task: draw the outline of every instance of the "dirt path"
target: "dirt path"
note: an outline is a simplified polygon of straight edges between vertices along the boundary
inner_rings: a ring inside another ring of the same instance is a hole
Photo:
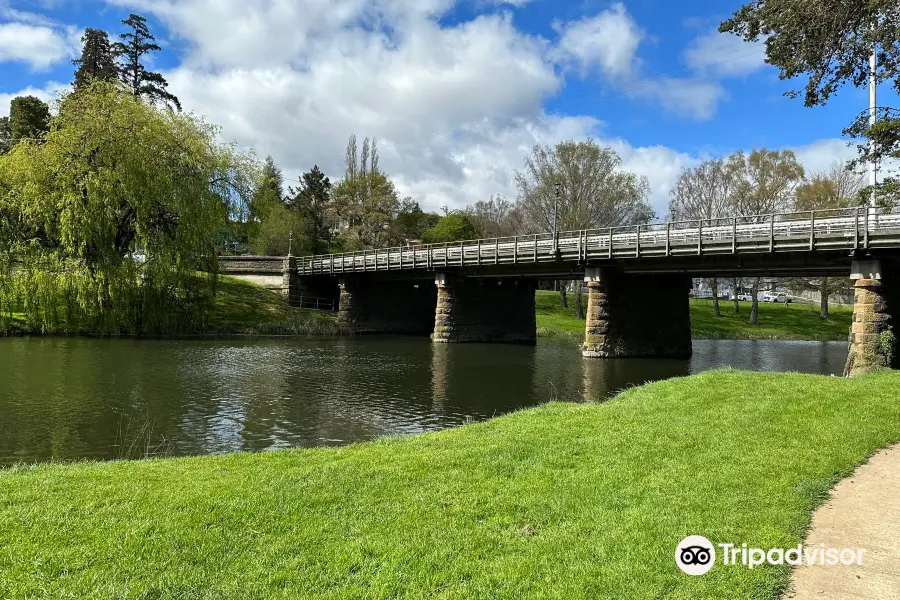
[[[791,600],[823,599],[834,600],[900,600],[900,443],[873,456],[850,477],[838,483],[833,491],[831,499],[814,513],[806,547],[864,548],[862,565],[814,566],[800,566],[792,572],[791,587],[784,597]]]

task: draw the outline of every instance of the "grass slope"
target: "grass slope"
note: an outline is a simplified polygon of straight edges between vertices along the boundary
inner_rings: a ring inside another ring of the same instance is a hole
[[[721,317],[714,317],[711,300],[691,300],[692,335],[694,339],[762,339],[844,341],[848,337],[852,316],[852,306],[831,306],[829,321],[823,321],[819,316],[819,306],[796,304],[790,305],[759,303],[759,325],[753,326],[748,323],[751,306],[749,302],[740,302],[741,312],[733,313],[733,301],[721,302]],[[584,334],[584,321],[576,319],[574,295],[570,295],[568,310],[561,307],[558,293],[538,291],[536,302],[538,334],[542,336],[566,335],[581,339]],[[588,300],[584,297],[585,307]]]
[[[337,335],[336,315],[332,313],[288,307],[278,295],[257,285],[227,276],[220,276],[217,285],[215,302],[208,315],[208,326],[185,331],[171,332],[177,335]],[[12,326],[4,331],[0,325],[0,335],[27,335],[41,333],[26,330],[22,313],[14,313]],[[56,332],[43,332],[51,335]]]
[[[666,381],[629,390],[607,404],[552,404],[455,430],[334,449],[302,450],[137,462],[21,467],[0,473],[0,598],[228,599],[363,598],[546,598],[571,599],[630,598],[774,598],[785,588],[789,573],[786,567],[716,567],[702,578],[683,575],[674,564],[674,547],[687,534],[702,534],[716,542],[747,542],[759,547],[794,546],[802,539],[812,510],[835,483],[875,450],[900,439],[900,373],[881,373],[854,379],[725,371]]]

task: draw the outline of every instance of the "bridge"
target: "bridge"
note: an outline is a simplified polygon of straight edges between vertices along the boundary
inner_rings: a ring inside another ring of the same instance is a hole
[[[589,289],[584,355],[588,358],[619,357],[685,357],[691,354],[688,293],[693,276],[809,276],[851,277],[857,281],[854,321],[850,337],[852,370],[861,371],[884,359],[891,346],[884,333],[892,327],[892,307],[900,311],[896,263],[900,262],[900,212],[855,208],[732,217],[507,237],[304,257],[221,257],[222,272],[250,279],[282,292],[294,304],[306,296],[337,299],[340,325],[348,334],[391,333],[431,336],[435,342],[484,342],[535,343],[534,290],[537,279],[584,279]],[[886,357],[895,366],[898,357]]]

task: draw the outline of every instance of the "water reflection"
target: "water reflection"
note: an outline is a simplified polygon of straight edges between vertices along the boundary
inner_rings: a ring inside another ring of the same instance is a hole
[[[847,344],[761,341],[695,341],[693,360],[582,360],[575,345],[542,341],[537,348],[496,345],[434,345],[423,339],[377,338],[322,341],[182,341],[63,339],[0,339],[0,464],[37,460],[134,458],[147,455],[184,455],[342,444],[390,435],[407,435],[459,425],[552,400],[599,401],[629,386],[718,367],[841,374]]]

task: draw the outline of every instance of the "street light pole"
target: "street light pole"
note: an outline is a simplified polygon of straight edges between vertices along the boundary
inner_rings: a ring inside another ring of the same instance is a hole
[[[870,107],[869,122],[870,128],[875,126],[877,119],[877,79],[876,75],[877,65],[877,44],[874,44],[870,60],[869,88],[870,96]],[[869,166],[869,183],[872,188],[870,205],[873,209],[877,204],[876,199],[877,173],[877,161],[874,155],[876,148],[874,140],[870,139],[869,144],[870,157]]]
[[[294,236],[293,232],[291,231],[289,235],[289,248],[288,257],[292,256],[292,244]]]

